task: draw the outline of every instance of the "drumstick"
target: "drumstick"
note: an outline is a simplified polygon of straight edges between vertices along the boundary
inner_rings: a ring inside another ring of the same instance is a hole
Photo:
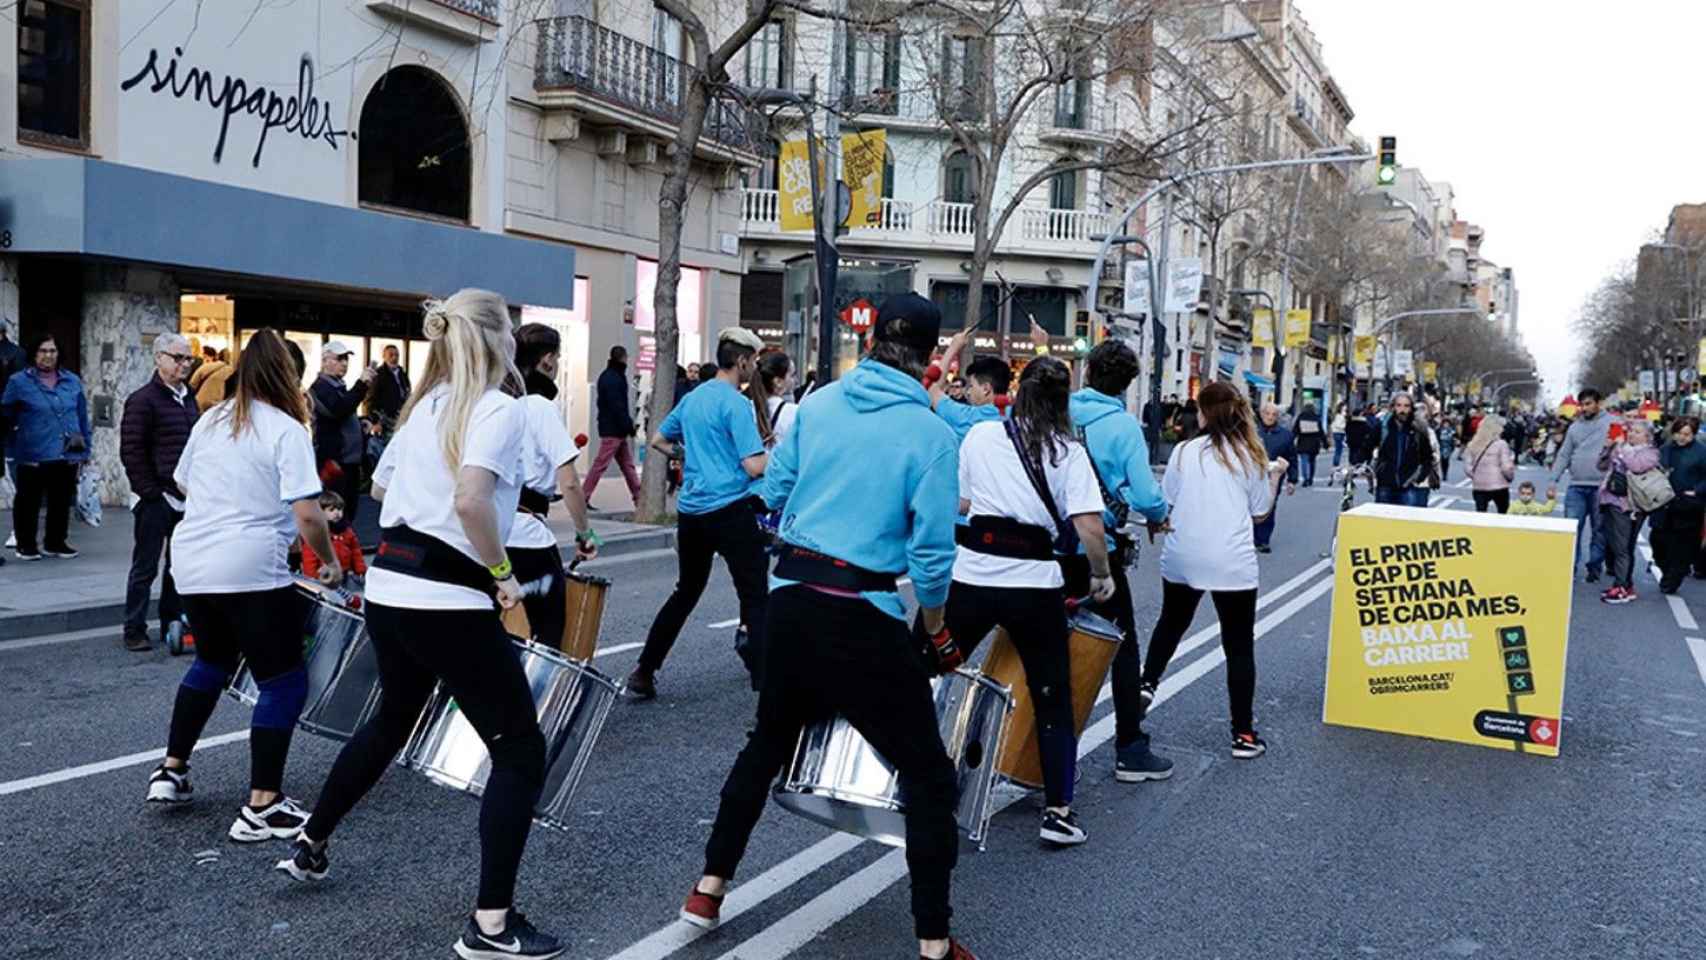
[[[1066,612],[1073,613],[1081,606],[1085,606],[1091,603],[1094,595],[1088,594],[1084,596],[1076,598],[1067,598],[1065,602]]]

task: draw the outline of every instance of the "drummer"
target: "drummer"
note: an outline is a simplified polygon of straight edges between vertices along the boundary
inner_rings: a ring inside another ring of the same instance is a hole
[[[590,525],[586,504],[574,463],[579,451],[565,425],[565,419],[555,402],[558,393],[555,376],[562,340],[557,330],[542,323],[526,323],[516,330],[516,364],[522,372],[526,394],[520,401],[527,435],[519,513],[505,545],[522,589],[524,608],[535,640],[551,648],[560,647],[566,620],[566,580],[556,536],[546,522],[552,500],[563,499],[574,522],[577,560],[594,559],[600,541]]]
[[[1070,551],[1074,536],[1084,543],[1091,570],[1089,592],[1098,602],[1114,593],[1101,516],[1104,507],[1087,454],[1073,435],[1068,413],[1071,375],[1062,362],[1044,355],[1029,362],[1022,374],[1010,420],[974,425],[960,449],[958,481],[961,511],[969,516],[969,525],[960,528],[946,615],[948,630],[968,653],[996,625],[1005,629],[1023,664],[1035,711],[1046,795],[1039,836],[1047,843],[1064,847],[1083,843],[1088,838],[1071,809],[1075,776],[1077,734],[1071,698],[1069,638],[1063,575],[1056,556]]]
[[[1173,761],[1154,753],[1140,723],[1155,691],[1144,688],[1133,601],[1126,571],[1136,559],[1136,543],[1118,531],[1133,511],[1146,520],[1151,540],[1168,529],[1165,524],[1168,507],[1152,471],[1145,439],[1136,418],[1127,412],[1122,398],[1138,371],[1138,358],[1129,345],[1111,338],[1098,345],[1086,358],[1086,386],[1071,396],[1070,412],[1073,424],[1087,448],[1107,508],[1103,514],[1115,591],[1109,601],[1091,604],[1091,611],[1112,621],[1119,629],[1121,642],[1112,664],[1112,688],[1116,716],[1115,779],[1127,783],[1166,779],[1173,771]],[[1068,596],[1082,596],[1089,592],[1090,562],[1082,547],[1062,560]]]
[[[707,930],[719,924],[721,904],[774,782],[806,725],[839,713],[897,770],[906,799],[906,856],[912,880],[911,904],[922,957],[973,960],[970,952],[949,938],[949,881],[958,856],[956,772],[940,740],[931,687],[909,645],[927,647],[932,671],[945,673],[960,661],[941,620],[951,567],[956,494],[954,434],[931,411],[921,379],[940,326],[940,309],[921,296],[890,296],[876,317],[870,354],[842,379],[809,394],[767,473],[760,493],[769,505],[783,508],[783,547],[766,613],[770,646],[754,729],[728,777],[706,852],[705,873],[692,889],[679,916]],[[910,575],[921,610],[910,642],[896,577]],[[883,450],[885,470],[868,469],[872,450]]]
[[[530,687],[497,611],[520,603],[521,589],[503,548],[517,516],[527,430],[521,403],[499,389],[508,381],[519,381],[508,309],[502,297],[487,291],[466,288],[446,300],[426,302],[423,332],[430,345],[426,368],[374,473],[374,495],[381,500],[381,541],[367,581],[366,623],[378,662],[382,693],[376,712],[341,750],[292,857],[277,865],[296,880],[321,881],[329,871],[327,843],[339,823],[375,784],[408,738],[436,685],[441,684],[484,742],[491,762],[479,820],[482,855],[476,908],[453,947],[462,958],[551,958],[564,949],[559,940],[534,928],[513,906],[516,877],[545,773],[545,748]]]
[[[279,333],[263,328],[244,346],[234,372],[235,395],[204,414],[192,430],[172,478],[185,495],[185,515],[173,534],[174,573],[195,640],[195,657],[178,687],[164,761],[150,777],[146,798],[152,803],[183,804],[192,799],[188,760],[241,657],[245,658],[259,690],[250,732],[250,793],[227,834],[238,843],[293,838],[309,815],[281,790],[291,736],[306,700],[308,681],[303,667],[301,630],[307,613],[286,563],[287,551],[298,533],[326,561],[318,578],[329,585],[343,579],[318,500],[321,488],[306,422],[308,413],[300,388],[301,362],[293,362]]]
[[[1012,376],[1012,368],[998,357],[986,356],[974,360],[964,368],[965,394],[963,402],[948,395],[947,376],[940,376],[930,385],[929,390],[934,409],[954,430],[958,441],[963,442],[970,429],[978,423],[1002,420]],[[938,362],[939,370],[946,371],[961,358],[972,331],[962,330],[951,338]]]

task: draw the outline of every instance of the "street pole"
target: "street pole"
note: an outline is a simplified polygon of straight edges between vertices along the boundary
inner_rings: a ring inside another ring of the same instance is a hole
[[[840,144],[839,110],[825,110],[824,142],[821,150],[813,147],[815,138],[812,117],[807,115],[808,149],[814,193],[818,198],[814,219],[815,254],[820,300],[817,375],[818,385],[827,385],[833,378],[839,334],[835,301],[839,263],[837,237],[842,225],[841,194],[837,152]],[[841,85],[838,71],[843,59],[843,27],[841,17],[831,19],[832,43],[828,77],[829,97],[838,98]],[[845,11],[846,0],[836,0],[835,11],[839,14]],[[818,157],[821,153],[824,173],[819,184]]]
[[[1299,168],[1294,200],[1289,216],[1286,235],[1282,250],[1282,265],[1279,302],[1286,303],[1289,311],[1291,300],[1290,275],[1291,265],[1291,247],[1307,174],[1307,168]],[[1283,376],[1285,361],[1285,353],[1281,353],[1276,346],[1276,352],[1281,358],[1281,369],[1276,375],[1276,403],[1283,392]],[[1299,357],[1297,379],[1298,389],[1294,394],[1294,402],[1300,394],[1302,385],[1302,363]],[[1275,319],[1279,323],[1279,309],[1274,307]]]

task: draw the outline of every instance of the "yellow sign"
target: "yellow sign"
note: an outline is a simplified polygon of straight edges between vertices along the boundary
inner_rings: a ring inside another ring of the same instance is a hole
[[[1702,338],[1699,342],[1698,347],[1698,355],[1697,365],[1699,374],[1706,378],[1706,338]]]
[[[1268,348],[1273,346],[1273,312],[1265,307],[1253,310],[1252,321],[1251,341],[1253,346]]]
[[[1354,350],[1354,361],[1356,366],[1360,368],[1367,368],[1372,364],[1376,348],[1376,338],[1371,335],[1359,335],[1355,337]]]
[[[1558,756],[1576,541],[1574,520],[1463,513],[1368,504],[1340,516],[1323,719],[1328,723],[1551,756]]]
[[[843,179],[851,189],[851,213],[846,223],[852,229],[883,227],[883,181],[886,153],[886,130],[878,130],[848,133],[842,136],[842,163]]]
[[[1285,318],[1285,345],[1287,349],[1304,346],[1310,341],[1311,313],[1306,309],[1291,309],[1286,311]]]
[[[1424,361],[1420,364],[1423,383],[1428,383],[1435,382],[1437,378],[1438,368],[1437,362],[1433,361]]]
[[[1481,396],[1483,388],[1482,382],[1478,379],[1470,380],[1468,387],[1470,395],[1477,398]]]
[[[781,146],[778,161],[779,228],[784,231],[809,230],[813,228],[813,207],[812,178],[807,142],[803,138],[784,142]]]

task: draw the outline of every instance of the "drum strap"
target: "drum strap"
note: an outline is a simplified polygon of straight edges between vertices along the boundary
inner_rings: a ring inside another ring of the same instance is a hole
[[[490,573],[476,560],[467,556],[448,543],[402,525],[382,529],[380,542],[372,564],[376,568],[438,582],[468,587],[496,598],[496,588]]]
[[[559,499],[524,486],[520,491],[520,498],[518,504],[518,512],[534,515],[542,519],[548,516],[551,504],[554,499]]]
[[[957,545],[974,552],[1003,558],[1048,561],[1056,559],[1053,544],[1054,538],[1046,528],[1005,517],[978,515],[970,518],[968,524],[956,526],[955,537]]]
[[[893,592],[897,591],[896,574],[873,571],[814,551],[784,543],[780,559],[773,572],[779,578],[807,584],[858,592]]]

